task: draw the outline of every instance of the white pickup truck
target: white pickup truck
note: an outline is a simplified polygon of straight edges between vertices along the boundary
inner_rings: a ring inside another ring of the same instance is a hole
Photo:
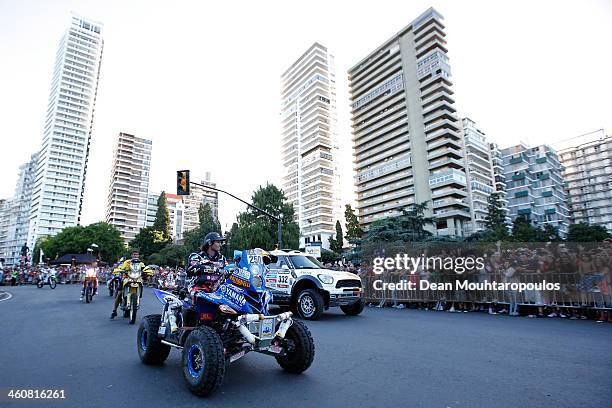
[[[325,269],[313,256],[299,251],[287,251],[277,250],[270,253],[277,258],[276,262],[268,265],[269,271],[266,276],[266,287],[271,290],[273,297],[272,303],[281,306],[287,306],[300,317],[309,320],[318,320],[322,313],[330,307],[339,306],[345,314],[354,316],[360,314],[364,307],[364,301],[361,296],[362,292],[362,283],[359,276],[348,272]]]

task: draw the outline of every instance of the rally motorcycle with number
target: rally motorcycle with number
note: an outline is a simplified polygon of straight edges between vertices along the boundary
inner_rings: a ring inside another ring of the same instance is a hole
[[[313,361],[315,352],[313,339],[309,330],[302,322],[293,320],[291,311],[272,316],[268,311],[271,295],[265,284],[265,275],[271,255],[260,249],[235,251],[233,264],[222,269],[220,279],[213,284],[209,292],[199,290],[193,297],[185,295],[183,290],[179,295],[156,289],[155,294],[164,307],[162,314],[144,316],[137,334],[137,347],[140,358],[144,364],[162,364],[167,358],[172,347],[181,350],[181,368],[188,390],[199,396],[207,396],[220,386],[230,364],[252,351],[275,357],[278,364],[286,371],[298,374],[309,368]]]
[[[140,306],[140,300],[142,296],[143,287],[142,270],[138,263],[134,263],[130,267],[126,274],[126,276],[123,280],[122,291],[122,300],[119,307],[122,309],[124,318],[129,318],[129,324],[134,324],[136,321],[137,312]]]

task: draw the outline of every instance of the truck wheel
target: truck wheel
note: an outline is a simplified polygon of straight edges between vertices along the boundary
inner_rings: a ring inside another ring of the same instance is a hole
[[[139,357],[144,364],[151,365],[160,365],[166,360],[170,352],[171,347],[162,343],[158,337],[158,332],[161,321],[161,315],[148,315],[143,318],[137,333],[137,344]]]
[[[310,289],[305,289],[299,293],[297,297],[295,307],[299,317],[308,320],[318,320],[321,316],[324,310],[324,302],[322,297],[316,290]]]
[[[346,315],[353,316],[359,315],[363,310],[365,305],[365,303],[363,299],[359,299],[358,301],[350,305],[348,305],[340,306],[341,309]]]
[[[218,334],[212,329],[205,326],[201,326],[191,332],[185,342],[182,353],[181,364],[184,378],[190,391],[196,395],[201,396],[205,396],[210,394],[222,384],[226,369],[224,354],[224,349],[223,344]]]
[[[298,374],[308,369],[314,360],[315,350],[314,342],[310,332],[304,323],[299,321],[294,320],[293,323],[286,332],[285,338],[287,342],[292,348],[285,356],[280,356],[276,357],[278,364],[285,370],[291,373]]]

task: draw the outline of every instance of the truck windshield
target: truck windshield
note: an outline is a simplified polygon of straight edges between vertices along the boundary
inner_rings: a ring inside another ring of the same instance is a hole
[[[296,255],[290,257],[295,269],[321,269],[322,267],[321,265],[314,257],[301,255]]]

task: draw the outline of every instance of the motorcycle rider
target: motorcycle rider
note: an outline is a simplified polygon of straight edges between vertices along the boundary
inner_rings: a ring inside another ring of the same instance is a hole
[[[202,243],[201,252],[197,253],[193,253],[189,256],[188,265],[187,276],[190,277],[196,276],[197,278],[192,289],[193,294],[201,289],[208,290],[219,279],[220,275],[219,271],[228,264],[226,259],[220,252],[221,247],[226,239],[216,232],[209,232],[204,238]],[[215,267],[214,272],[202,267],[208,265]]]
[[[93,295],[95,296],[97,294],[98,284],[98,275],[97,270],[98,265],[97,260],[92,261],[85,274],[85,278],[83,280],[83,286],[80,297],[80,301],[82,301],[84,296],[88,280],[92,279],[94,283],[94,291]],[[88,274],[90,276],[95,276],[95,278],[88,278]]]
[[[117,267],[114,272],[120,271],[123,279],[125,276],[132,267],[132,265],[138,265],[142,271],[145,267],[144,263],[139,260],[139,251],[133,251],[131,255],[131,259],[124,261],[124,263]],[[123,292],[123,288],[124,280],[122,279],[121,287],[117,292],[112,313],[110,319],[114,319],[117,315],[117,309],[122,300]]]

